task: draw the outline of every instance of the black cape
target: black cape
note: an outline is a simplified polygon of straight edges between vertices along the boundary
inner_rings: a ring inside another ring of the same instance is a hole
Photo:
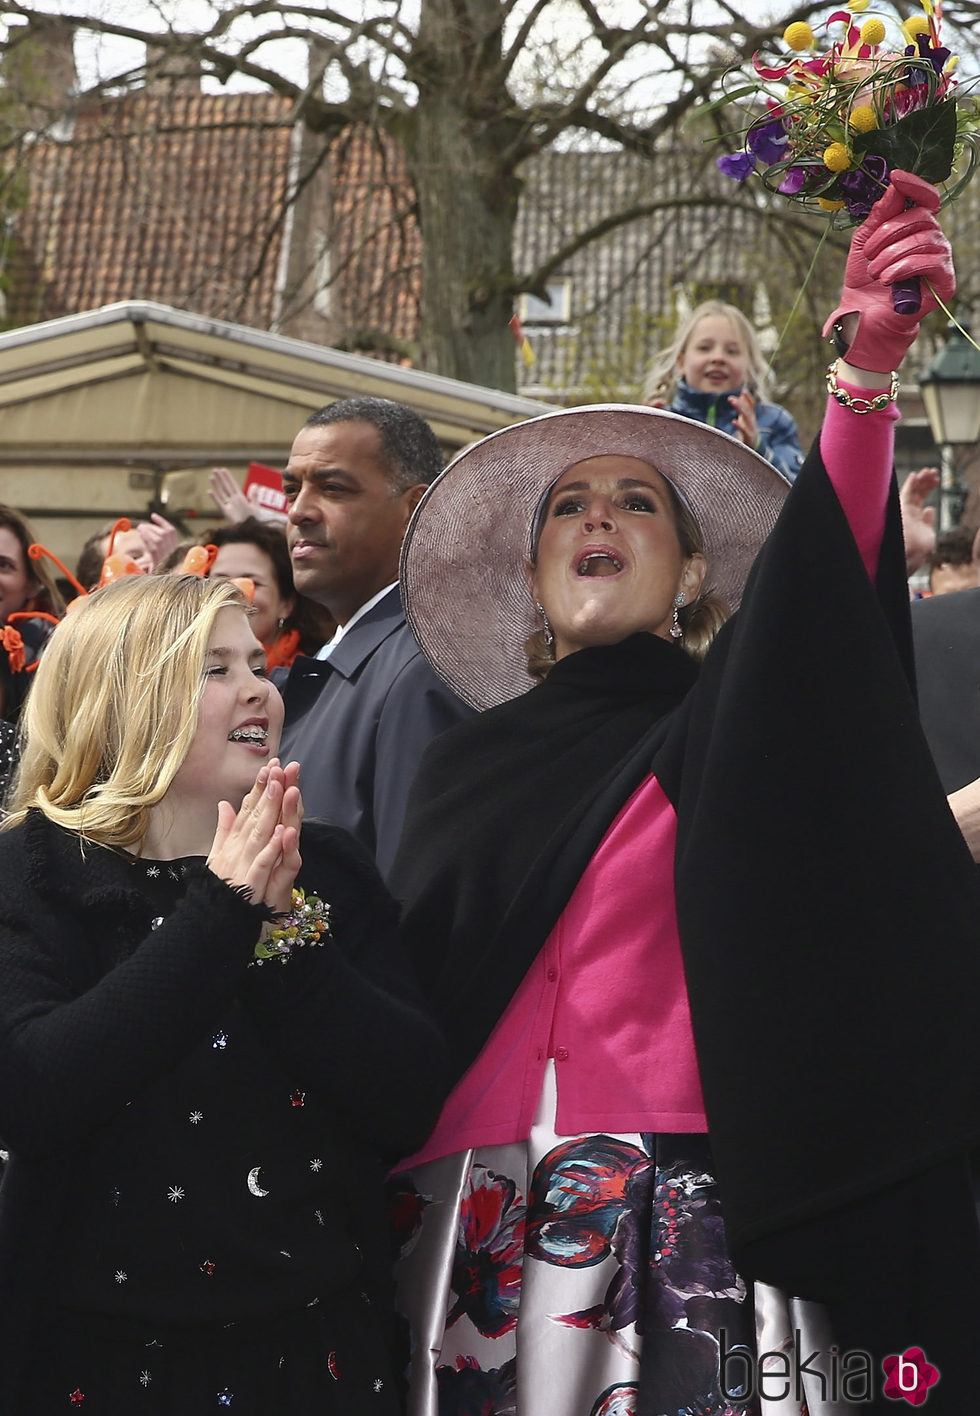
[[[557,918],[605,831],[635,786],[653,770],[678,811],[676,890],[682,948],[706,1107],[732,1253],[746,1275],[844,1305],[867,1265],[875,1265],[887,1294],[914,1238],[892,1227],[937,1169],[966,1206],[956,1244],[968,1267],[978,1255],[964,1156],[980,1132],[975,1012],[980,986],[977,883],[973,864],[948,809],[919,725],[912,682],[908,603],[897,501],[893,491],[877,585],[872,585],[815,447],[755,567],[741,609],[720,634],[698,675],[668,644],[644,636],[563,660],[545,685],[446,734],[429,747],[413,789],[391,888],[405,903],[405,930],[450,1041],[458,1074],[476,1055]],[[957,1302],[975,1301],[978,1268],[972,1268]],[[857,1342],[878,1337],[862,1304]]]

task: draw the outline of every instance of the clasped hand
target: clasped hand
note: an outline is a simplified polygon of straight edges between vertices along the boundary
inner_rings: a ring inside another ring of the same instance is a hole
[[[301,863],[299,844],[303,812],[302,799],[298,784],[299,764],[292,762],[283,767],[277,757],[261,767],[254,783],[237,813],[229,801],[220,801],[218,808],[218,822],[207,864],[209,869],[234,888],[244,887],[254,902],[262,902],[278,913],[289,912],[293,885]]]

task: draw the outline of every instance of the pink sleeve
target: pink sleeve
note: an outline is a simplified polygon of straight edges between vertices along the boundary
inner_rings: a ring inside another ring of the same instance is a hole
[[[893,468],[894,452],[894,425],[899,416],[895,403],[890,403],[883,410],[858,415],[828,395],[826,414],[820,436],[820,450],[827,473],[846,516],[870,578],[875,579],[884,527],[885,511]],[[853,396],[871,398],[879,391],[856,388],[840,380],[840,387]]]

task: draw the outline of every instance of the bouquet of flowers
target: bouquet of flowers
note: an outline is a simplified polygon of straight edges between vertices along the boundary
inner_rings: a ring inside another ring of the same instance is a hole
[[[980,104],[964,95],[955,75],[957,60],[942,43],[940,0],[921,0],[923,14],[889,24],[877,16],[854,18],[867,9],[870,0],[850,0],[846,8],[831,13],[824,27],[833,41],[821,52],[810,24],[793,22],[782,38],[790,53],[772,64],[753,57],[757,81],[725,95],[714,107],[761,98],[765,107],[742,128],[743,150],[718,159],[719,169],[740,182],[757,172],[766,186],[807,207],[827,212],[835,227],[861,222],[883,191],[893,167],[911,172],[939,187],[948,202],[969,177],[976,162],[976,132],[980,125]]]

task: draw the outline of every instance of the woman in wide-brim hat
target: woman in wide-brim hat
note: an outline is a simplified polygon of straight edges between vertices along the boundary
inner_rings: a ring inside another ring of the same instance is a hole
[[[971,1012],[979,981],[974,870],[938,787],[916,719],[906,642],[907,589],[891,478],[896,368],[934,299],[953,290],[950,251],[935,221],[935,190],[900,172],[853,241],[835,325],[847,355],[831,367],[825,428],[790,496],[774,468],[730,438],[657,410],[606,406],[558,412],[497,433],[461,455],[423,499],[404,546],[406,612],[428,658],[461,697],[488,711],[440,737],[426,753],[411,799],[392,886],[405,903],[405,932],[449,1039],[458,1080],[433,1134],[396,1183],[402,1232],[401,1300],[413,1328],[412,1411],[415,1416],[483,1411],[528,1416],[754,1412],[764,1350],[792,1412],[820,1410],[818,1365],[861,1410],[882,1399],[886,1359],[917,1345],[941,1375],[931,1407],[958,1412],[973,1381],[970,1332],[978,1314],[978,1243],[965,1156],[979,1129]],[[889,282],[922,275],[921,315],[896,316]],[[740,611],[713,637],[721,596]]]

